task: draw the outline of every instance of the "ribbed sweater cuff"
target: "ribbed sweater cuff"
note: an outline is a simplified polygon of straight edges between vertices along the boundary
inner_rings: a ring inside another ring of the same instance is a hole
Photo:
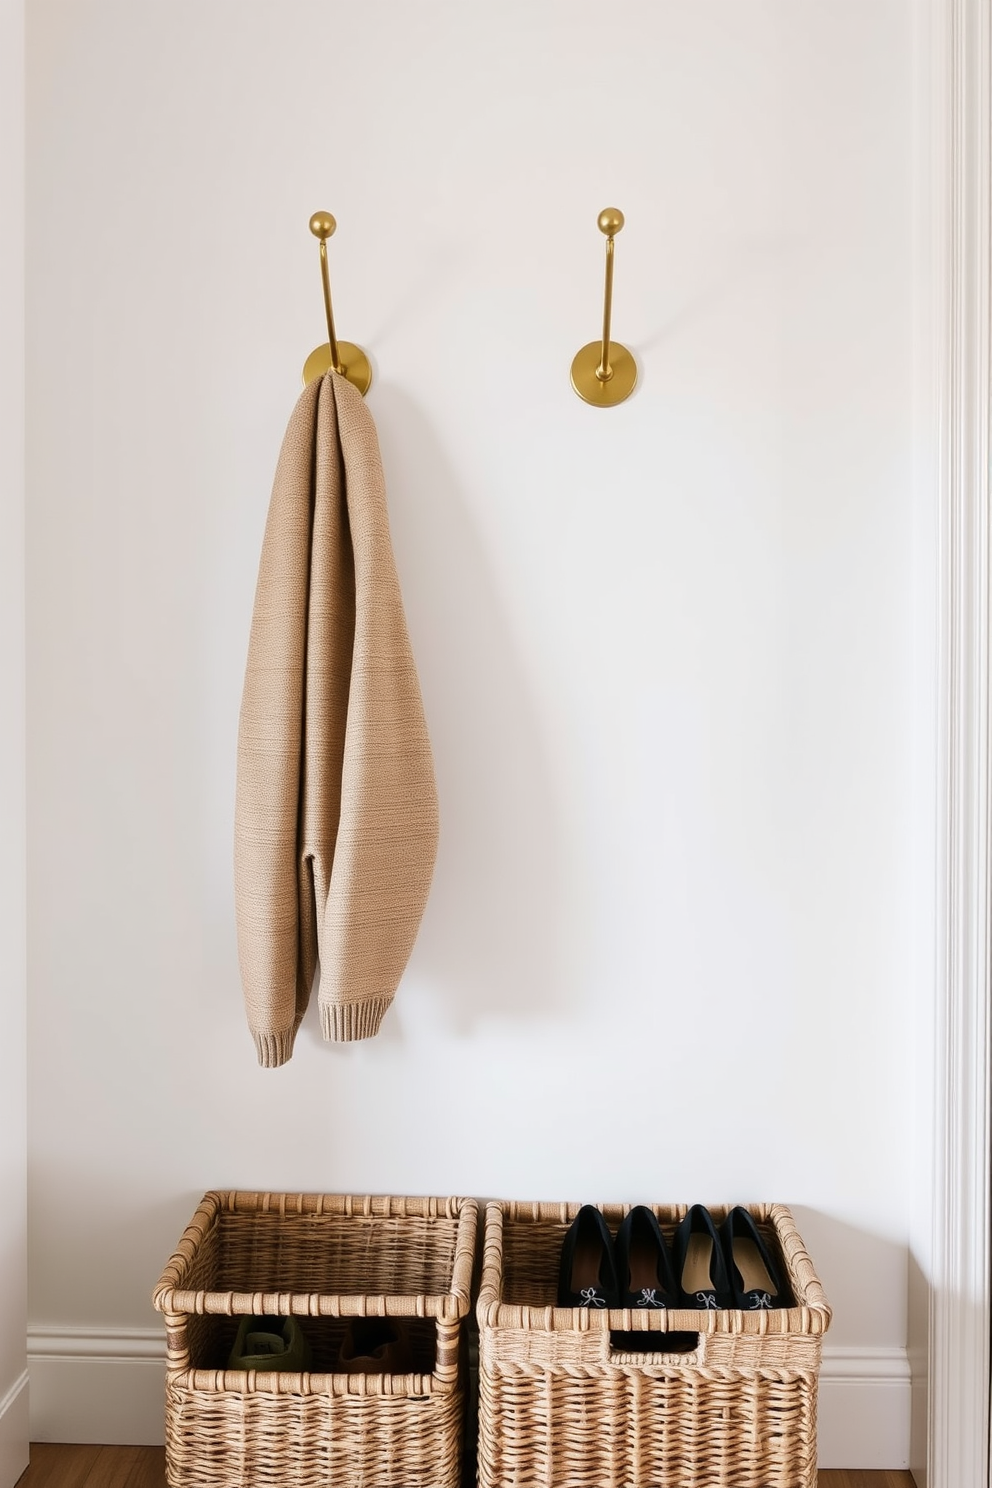
[[[338,1042],[359,1040],[372,1037],[377,1033],[383,1017],[393,1000],[390,995],[357,1003],[342,1003],[320,1002],[319,1007],[323,1039]]]
[[[287,1062],[291,1057],[298,1024],[293,1024],[289,1028],[277,1033],[253,1033],[259,1064],[266,1068],[278,1067]]]

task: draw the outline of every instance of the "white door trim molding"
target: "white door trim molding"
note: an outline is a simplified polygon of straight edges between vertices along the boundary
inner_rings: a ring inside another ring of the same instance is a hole
[[[989,1094],[990,848],[990,615],[989,342],[990,220],[990,43],[992,0],[942,0],[933,15],[931,116],[933,123],[932,188],[936,447],[938,506],[937,802],[936,965],[933,1026],[934,1108],[928,1370],[928,1488],[989,1488],[990,1177]]]

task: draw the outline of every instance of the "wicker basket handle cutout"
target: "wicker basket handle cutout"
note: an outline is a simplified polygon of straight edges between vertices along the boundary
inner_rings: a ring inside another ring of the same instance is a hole
[[[611,1366],[635,1366],[641,1369],[656,1367],[671,1368],[689,1367],[698,1368],[705,1360],[707,1334],[685,1331],[660,1332],[655,1330],[621,1330],[609,1329],[602,1333],[604,1363]]]

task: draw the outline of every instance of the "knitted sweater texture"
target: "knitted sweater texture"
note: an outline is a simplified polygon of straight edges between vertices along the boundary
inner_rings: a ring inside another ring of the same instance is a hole
[[[391,1003],[413,947],[428,896],[438,841],[437,797],[430,744],[390,541],[384,481],[375,427],[362,397],[342,376],[330,372],[304,389],[291,418],[278,461],[263,543],[252,622],[239,729],[235,829],[235,893],[239,958],[247,1016],[261,1066],[278,1066],[289,1060],[320,964],[319,1014],[324,1039],[351,1040],[372,1037]]]

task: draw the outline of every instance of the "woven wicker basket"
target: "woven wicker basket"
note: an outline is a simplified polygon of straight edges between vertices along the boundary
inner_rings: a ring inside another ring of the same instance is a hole
[[[170,1488],[446,1488],[460,1484],[465,1406],[465,1322],[470,1310],[478,1210],[476,1200],[213,1192],[206,1194],[155,1289],[154,1304],[165,1316],[167,1333],[166,1470]],[[310,1373],[227,1371],[226,1363],[241,1315],[297,1315],[313,1351]],[[342,1373],[337,1357],[349,1316],[403,1318],[415,1372],[403,1374]]]
[[[477,1309],[479,1328],[478,1488],[505,1488],[538,1484],[554,1488],[815,1488],[817,1387],[822,1335],[830,1323],[830,1309],[789,1211],[781,1205],[751,1207],[764,1238],[784,1265],[796,1305],[773,1311],[594,1312],[555,1307],[561,1244],[579,1205],[502,1202],[487,1205],[483,1270]],[[668,1239],[686,1208],[654,1206]],[[627,1208],[602,1205],[607,1222],[614,1234]],[[727,1211],[713,1205],[711,1211],[718,1224]],[[687,1351],[664,1351],[667,1343]]]

